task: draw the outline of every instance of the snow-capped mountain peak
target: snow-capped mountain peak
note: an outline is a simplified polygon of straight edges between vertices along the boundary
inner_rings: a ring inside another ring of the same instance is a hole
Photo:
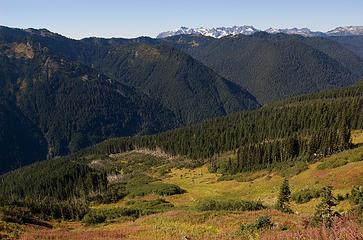
[[[198,34],[211,37],[218,38],[224,37],[230,35],[237,35],[239,34],[250,35],[257,32],[262,31],[262,30],[257,29],[252,26],[248,26],[244,25],[245,26],[221,27],[214,28],[208,29],[203,27],[195,28],[181,27],[174,30],[169,31],[160,33],[156,38],[163,38],[177,35],[186,34]],[[334,36],[363,35],[363,26],[348,26],[344,27],[339,27],[333,30],[331,30],[325,33],[317,31],[317,32],[311,30],[307,28],[301,28],[279,29],[269,28],[265,30],[267,32],[271,34],[283,33],[288,34],[296,34],[308,37],[321,36],[319,37]]]
[[[314,32],[307,28],[300,28],[282,29],[278,29],[268,28],[270,29],[266,29],[265,31],[272,34],[280,33],[291,34],[295,34],[302,35],[307,37],[318,36],[324,36],[324,33],[320,32]]]
[[[330,36],[341,36],[358,35],[363,35],[363,26],[347,26],[345,27],[339,27],[329,31],[326,34]]]
[[[157,37],[158,38],[163,38],[176,35],[187,34],[199,34],[216,38],[219,38],[230,35],[236,35],[241,34],[250,35],[254,33],[260,31],[252,26],[234,26],[232,27],[220,27],[208,29],[201,27],[197,28],[193,28],[181,27],[177,29],[170,31],[160,33]]]

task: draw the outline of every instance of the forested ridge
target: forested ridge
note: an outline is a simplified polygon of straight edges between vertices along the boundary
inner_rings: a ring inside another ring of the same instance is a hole
[[[0,107],[0,143],[5,146],[0,151],[1,173],[30,163],[73,152],[111,137],[130,136],[156,133],[215,117],[242,110],[254,109],[260,106],[254,97],[241,87],[223,78],[186,54],[172,47],[147,43],[147,38],[131,40],[116,39],[112,40],[98,39],[72,40],[46,30],[24,30],[0,27],[0,95],[3,100]],[[14,127],[12,122],[18,122],[19,128]],[[23,133],[26,140],[21,139]]]
[[[338,42],[348,49],[349,49],[362,59],[363,59],[363,36],[359,35],[355,36],[342,36],[330,37],[330,39],[332,39]]]
[[[237,111],[254,109],[260,106],[252,95],[241,87],[219,76],[213,71],[183,52],[175,48],[160,44],[155,40],[148,38],[124,39],[110,39],[90,38],[79,40],[74,40],[43,30],[30,29],[25,31],[17,29],[4,28],[3,32],[6,37],[7,41],[17,41],[26,39],[40,43],[55,52],[87,65],[111,78],[115,81],[134,87],[156,100],[168,108],[186,125],[198,122],[207,118],[225,115]]]
[[[138,134],[153,133],[181,126],[179,119],[168,109],[154,99],[131,87],[117,82],[87,66],[54,53],[47,48],[36,43],[23,41],[14,43],[3,42],[1,46],[0,61],[0,92],[2,101],[0,110],[1,114],[1,146],[1,172],[50,157],[67,154],[101,141],[110,137],[134,135]],[[13,126],[16,122],[19,126]]]
[[[358,84],[355,86],[289,99],[279,103],[272,104],[251,112],[242,112],[223,117],[211,119],[190,127],[181,128],[150,136],[130,138],[111,139],[93,147],[83,150],[90,153],[110,153],[127,150],[138,147],[144,147],[153,149],[160,148],[164,151],[176,155],[184,155],[194,159],[210,159],[216,154],[233,150],[243,152],[249,147],[253,148],[257,146],[263,148],[261,154],[264,155],[266,149],[271,152],[273,148],[281,153],[275,158],[270,155],[263,157],[267,162],[260,158],[248,157],[240,157],[241,161],[249,159],[251,167],[266,167],[267,163],[287,161],[303,155],[310,156],[314,154],[327,155],[339,150],[349,147],[349,129],[362,129],[362,99],[363,87]],[[247,165],[241,162],[241,170]]]
[[[266,103],[288,97],[352,84],[362,72],[362,61],[351,52],[334,41],[328,39],[310,38],[280,34],[274,35],[259,33],[252,36],[242,36],[228,37],[218,40],[200,36],[180,36],[164,39],[154,39],[143,37],[132,39],[113,39],[91,38],[79,40],[70,39],[44,29],[28,29],[24,30],[0,27],[1,57],[1,94],[4,101],[1,107],[3,126],[8,128],[1,130],[1,142],[5,143],[1,162],[7,162],[2,172],[40,160],[73,152],[111,137],[130,136],[155,133],[199,122],[203,120],[243,110],[252,110],[260,107],[259,103]],[[18,135],[21,128],[28,140],[23,142]],[[16,130],[10,122],[17,122],[20,127]],[[201,151],[197,149],[191,155],[199,156]],[[244,89],[253,89],[254,96]],[[240,143],[236,143],[232,146],[238,147]],[[14,137],[9,137],[14,130]],[[213,148],[213,153],[220,150]]]
[[[126,83],[144,92],[148,95],[159,100],[165,106],[172,110],[181,119],[184,124],[189,125],[205,119],[239,111],[256,109],[259,105],[254,97],[241,87],[219,76],[213,71],[179,50],[168,46],[142,43],[121,44],[114,47],[103,49],[104,46],[95,45],[105,52],[101,57],[97,57],[93,56],[85,57],[84,62],[96,68],[115,79]]]
[[[243,171],[248,171],[266,168],[275,164],[286,164],[296,161],[312,161],[317,158],[351,148],[350,129],[362,129],[363,125],[362,112],[363,90],[361,83],[351,87],[294,98],[278,103],[272,104],[251,112],[242,112],[223,117],[216,118],[188,127],[181,128],[150,136],[145,136],[109,139],[99,144],[84,149],[69,156],[37,163],[5,174],[0,177],[0,191],[3,196],[30,196],[34,194],[44,196],[57,196],[62,199],[68,199],[74,197],[80,197],[92,189],[92,192],[100,191],[107,186],[103,170],[90,168],[89,163],[94,159],[106,159],[109,154],[127,151],[138,148],[160,149],[170,154],[186,156],[194,161],[194,165],[208,164],[211,171],[216,171],[226,174],[233,174]],[[237,158],[226,161],[216,161],[218,155],[228,151],[233,151],[237,152]],[[68,193],[63,189],[71,189]]]
[[[265,104],[295,96],[322,91],[328,89],[350,85],[362,77],[363,61],[352,52],[333,40],[315,37],[309,38],[295,35],[277,34],[269,34],[265,32],[260,32],[249,36],[244,35],[230,36],[219,39],[197,35],[182,35],[166,38],[161,41],[184,51],[214,70],[222,76],[246,89],[254,95],[261,104]]]

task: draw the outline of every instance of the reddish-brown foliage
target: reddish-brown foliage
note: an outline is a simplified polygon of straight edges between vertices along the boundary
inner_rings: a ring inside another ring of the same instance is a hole
[[[280,239],[287,240],[285,239],[308,240],[312,239],[317,240],[335,240],[339,239],[346,240],[359,240],[363,239],[363,230],[362,226],[359,226],[358,222],[350,217],[344,218],[337,218],[333,220],[332,227],[328,228],[323,224],[318,227],[305,226],[302,224],[297,225],[295,229],[284,231],[272,231],[265,234],[261,236],[261,240],[276,240]]]

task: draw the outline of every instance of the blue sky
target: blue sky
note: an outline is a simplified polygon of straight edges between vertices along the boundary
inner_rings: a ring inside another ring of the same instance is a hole
[[[0,25],[21,28],[45,28],[69,37],[77,39],[90,36],[107,37],[123,37],[128,38],[140,36],[149,36],[154,37],[160,32],[177,28],[181,26],[192,27],[204,27],[209,28],[213,27],[241,25],[252,25],[259,29],[276,28],[307,27],[313,30],[326,31],[339,26],[356,25],[363,25],[363,0],[272,0],[251,0],[247,1],[241,0],[181,0],[177,1],[169,0],[71,0],[2,0],[0,10]]]

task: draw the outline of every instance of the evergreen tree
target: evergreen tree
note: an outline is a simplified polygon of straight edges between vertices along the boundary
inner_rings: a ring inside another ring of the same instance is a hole
[[[283,182],[280,188],[280,190],[277,204],[276,205],[276,209],[277,209],[283,212],[289,213],[293,213],[294,212],[290,209],[289,204],[291,192],[290,190],[288,181],[286,177],[285,177]]]
[[[363,186],[354,186],[349,197],[352,202],[357,205],[356,206],[355,209],[362,214],[363,214]]]
[[[332,194],[332,186],[328,186],[323,188],[321,193],[322,199],[320,203],[316,206],[316,210],[312,219],[312,224],[315,225],[325,221],[325,226],[331,226],[331,218],[333,214],[333,210],[331,209],[332,207],[337,205],[337,204],[333,195]]]

